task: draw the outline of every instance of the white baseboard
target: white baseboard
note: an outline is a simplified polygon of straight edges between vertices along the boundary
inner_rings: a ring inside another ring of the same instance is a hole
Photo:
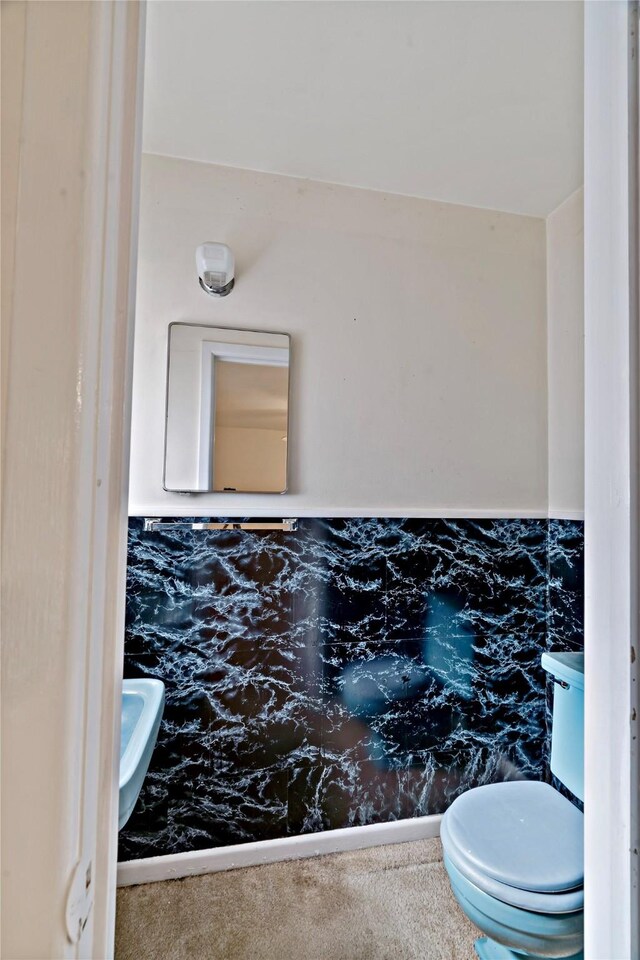
[[[247,843],[206,850],[168,855],[118,863],[117,886],[135,885],[287,860],[310,857],[351,850],[438,837],[440,832],[440,814],[416,818],[340,829],[292,837]]]

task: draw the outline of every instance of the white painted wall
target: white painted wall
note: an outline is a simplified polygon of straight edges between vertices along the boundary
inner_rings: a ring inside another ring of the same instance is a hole
[[[143,164],[132,435],[130,513],[141,515],[205,515],[422,514],[547,514],[546,300],[545,220],[156,156],[144,156]],[[292,336],[290,455],[290,492],[281,496],[207,494],[187,497],[162,491],[167,327],[176,320],[289,332]],[[227,242],[237,255],[237,283],[230,297],[215,301],[199,289],[194,266],[194,248],[206,239]]]
[[[549,512],[552,517],[581,519],[584,509],[584,240],[583,193],[582,189],[572,195],[547,218],[548,435],[549,475]]]

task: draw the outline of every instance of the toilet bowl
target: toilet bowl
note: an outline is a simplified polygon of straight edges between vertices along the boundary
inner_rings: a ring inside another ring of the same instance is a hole
[[[474,788],[459,796],[444,814],[441,826],[444,861],[455,897],[465,913],[487,935],[475,942],[476,953],[481,960],[507,960],[520,957],[543,958],[571,958],[581,960],[583,940],[583,813],[549,784],[529,781],[511,781]],[[555,775],[582,799],[583,661],[581,654],[543,654],[543,666],[555,677],[551,769]]]

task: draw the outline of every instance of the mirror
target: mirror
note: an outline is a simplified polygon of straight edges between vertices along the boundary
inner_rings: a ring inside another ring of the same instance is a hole
[[[180,322],[169,325],[164,482],[164,490],[183,493],[215,492],[284,493],[287,487],[288,409],[290,340],[289,335],[220,328]]]

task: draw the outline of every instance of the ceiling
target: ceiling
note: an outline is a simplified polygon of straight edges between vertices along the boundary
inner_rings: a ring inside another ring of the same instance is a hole
[[[143,149],[148,152],[537,216],[546,216],[582,184],[583,5],[579,0],[466,0],[462,2],[386,0],[297,0],[153,0],[148,4]]]

